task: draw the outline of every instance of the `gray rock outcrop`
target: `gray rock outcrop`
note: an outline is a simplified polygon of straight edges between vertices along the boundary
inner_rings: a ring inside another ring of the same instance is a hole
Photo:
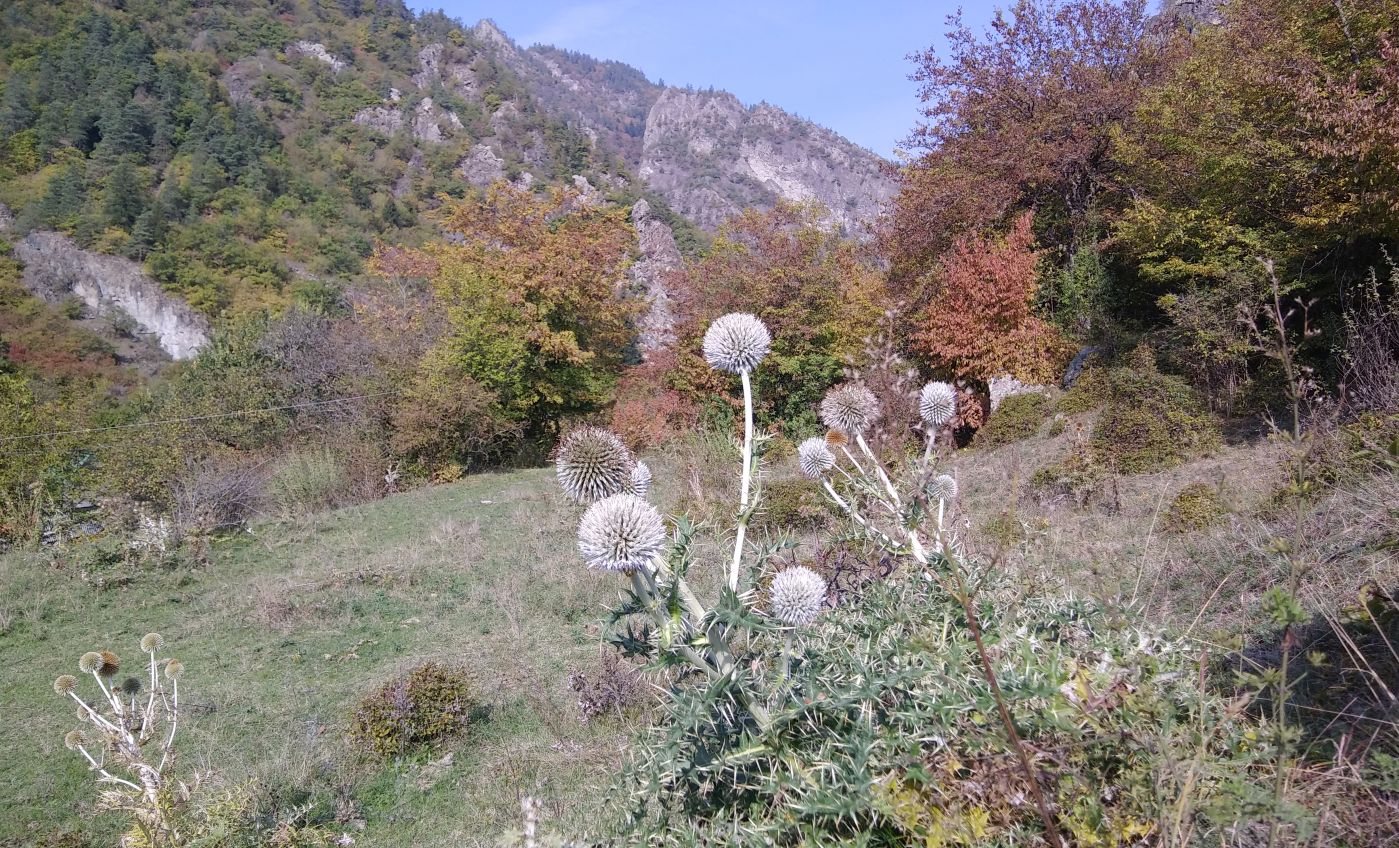
[[[830,223],[854,232],[878,215],[881,206],[893,196],[895,187],[878,157],[830,131],[764,103],[748,109],[729,93],[668,89],[655,101],[647,117],[639,175],[678,211],[709,230],[746,207],[770,207],[775,201],[814,202],[827,209]]]
[[[999,377],[992,378],[988,383],[991,410],[994,412],[1006,398],[1017,395],[1033,393],[1048,393],[1048,386],[1033,384],[1026,384],[1011,375],[1007,374]]]
[[[670,227],[651,213],[650,204],[642,198],[633,205],[631,213],[632,222],[637,233],[640,258],[631,266],[630,274],[637,286],[646,292],[650,307],[640,323],[640,346],[644,354],[666,347],[674,341],[674,318],[670,303],[668,276],[682,267],[682,259]]]
[[[333,72],[339,72],[348,67],[346,62],[330,53],[324,45],[319,43],[302,40],[288,45],[284,51],[288,57],[309,56],[330,67]]]
[[[466,182],[474,186],[483,188],[505,177],[505,161],[487,144],[478,142],[458,164],[458,172]]]
[[[54,303],[74,294],[97,312],[115,308],[129,315],[143,331],[154,335],[161,348],[175,360],[191,358],[209,341],[208,321],[182,300],[168,294],[133,261],[81,249],[66,236],[55,232],[34,231],[16,245],[15,254],[24,265],[22,280],[26,287],[37,296]]]

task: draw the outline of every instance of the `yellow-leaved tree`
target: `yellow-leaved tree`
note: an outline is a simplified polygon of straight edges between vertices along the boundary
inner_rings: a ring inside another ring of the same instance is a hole
[[[454,400],[432,411],[405,409],[396,418],[401,428],[416,428],[414,433],[399,433],[399,445],[446,445],[440,435],[455,434],[478,455],[525,438],[547,437],[565,417],[592,412],[608,402],[620,368],[634,350],[634,321],[643,303],[629,291],[626,273],[635,239],[623,209],[589,205],[575,192],[556,189],[542,195],[498,182],[480,199],[448,200],[437,214],[437,223],[448,239],[422,249],[433,305],[445,319],[444,330],[422,360],[406,404],[421,403],[440,392],[428,388],[452,385]],[[438,420],[454,410],[469,421]]]

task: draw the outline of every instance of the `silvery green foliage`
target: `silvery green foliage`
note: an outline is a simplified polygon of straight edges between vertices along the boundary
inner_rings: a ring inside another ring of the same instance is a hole
[[[630,474],[625,492],[643,498],[649,494],[652,481],[652,474],[645,462],[637,461]]]
[[[928,494],[931,500],[953,501],[956,497],[958,492],[958,486],[955,479],[951,476],[946,474],[940,474],[928,484]]]
[[[821,402],[819,409],[821,420],[828,427],[853,437],[864,433],[878,420],[880,413],[880,404],[872,392],[862,384],[848,383],[829,390]]]
[[[956,414],[957,404],[957,395],[955,389],[947,383],[935,381],[927,383],[922,389],[919,398],[919,415],[930,430],[937,430],[948,424]]]
[[[769,351],[771,341],[768,329],[760,319],[748,313],[730,313],[715,320],[708,328],[703,339],[703,353],[710,366],[717,370],[733,373],[751,372],[765,357]]]
[[[825,602],[827,589],[826,581],[815,572],[804,566],[794,566],[784,570],[773,578],[769,592],[770,602],[773,615],[786,624],[794,626],[803,626],[811,624],[819,614]]]
[[[555,462],[559,483],[568,497],[581,504],[588,504],[627,490],[636,461],[620,437],[606,429],[590,426],[583,426],[572,430],[563,437],[556,451]]]
[[[1013,771],[1014,753],[986,711],[993,702],[970,631],[952,625],[962,610],[934,581],[915,578],[874,583],[858,601],[824,612],[821,627],[800,631],[786,694],[773,706],[770,731],[758,734],[716,686],[678,687],[662,705],[663,716],[634,742],[619,792],[609,795],[621,832],[614,844],[643,846],[924,845],[937,824],[969,836],[955,844],[980,847],[1044,845],[1042,826]],[[1212,820],[1210,809],[1243,809],[1242,797],[1259,791],[1268,769],[1253,770],[1256,746],[1245,739],[1252,726],[1227,701],[1198,687],[1198,649],[1147,627],[1126,627],[1089,601],[1029,596],[1002,570],[974,570],[968,578],[979,586],[985,631],[1015,723],[1043,760],[1061,764],[1049,785],[1066,826],[1094,832],[1100,821],[1165,821],[1181,791],[1191,792],[1185,825],[1200,837],[1189,845],[1234,844],[1221,836],[1234,822]],[[1193,771],[1194,786],[1184,788],[1185,774],[1172,767],[1201,755],[1198,727],[1210,728],[1209,767]],[[755,646],[755,660],[778,653],[781,644],[769,639]],[[1094,787],[1092,803],[1083,808],[1084,787]]]
[[[584,513],[578,528],[578,548],[589,567],[607,571],[626,571],[646,566],[664,550],[667,537],[662,517],[653,506],[636,496],[624,493],[610,496],[594,503]]]
[[[799,470],[806,477],[813,480],[823,478],[825,474],[835,466],[837,460],[823,437],[815,436],[802,441],[797,449]]]

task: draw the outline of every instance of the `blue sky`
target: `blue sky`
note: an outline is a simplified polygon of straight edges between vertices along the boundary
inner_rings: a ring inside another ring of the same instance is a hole
[[[848,2],[777,0],[674,2],[667,0],[532,0],[525,2],[481,2],[477,0],[408,0],[417,11],[439,8],[469,25],[488,16],[523,47],[538,42],[580,51],[598,58],[621,60],[668,84],[727,89],[749,104],[764,100],[829,127],[887,158],[912,128],[918,116],[917,86],[906,78],[913,68],[906,55],[941,42],[946,16],[960,6],[978,29],[1001,2],[943,0]]]

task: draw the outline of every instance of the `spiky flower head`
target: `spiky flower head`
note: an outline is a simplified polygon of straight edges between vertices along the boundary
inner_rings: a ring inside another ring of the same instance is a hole
[[[147,634],[141,639],[140,646],[142,651],[146,653],[155,653],[163,650],[165,644],[165,640],[160,634],[152,632]]]
[[[76,677],[65,674],[56,678],[53,684],[53,688],[56,693],[60,695],[68,695],[74,691],[78,682]]]
[[[628,484],[636,461],[620,437],[606,429],[590,426],[581,426],[566,434],[557,448],[555,458],[558,479],[562,488],[569,497],[580,504],[589,504],[623,491]]]
[[[849,444],[849,437],[844,433],[839,430],[832,429],[827,431],[824,438],[827,445],[832,450],[843,447]]]
[[[862,434],[878,420],[880,413],[880,407],[877,399],[867,387],[856,383],[847,383],[829,390],[820,404],[820,417],[827,427],[840,431],[852,437]]]
[[[79,669],[82,673],[89,674],[99,671],[103,665],[103,656],[99,653],[94,651],[90,651],[83,654],[80,658],[78,664]]]
[[[826,581],[815,572],[804,566],[796,566],[785,569],[774,577],[769,592],[773,615],[788,625],[805,626],[814,621],[824,605],[827,590]]]
[[[950,501],[956,498],[958,491],[956,480],[952,476],[945,474],[940,474],[928,484],[928,494],[931,499],[936,500]]]
[[[628,483],[624,491],[629,494],[644,498],[649,492],[652,482],[652,475],[648,466],[643,461],[637,461],[630,473]]]
[[[120,667],[120,659],[115,653],[109,650],[104,650],[99,653],[102,663],[97,672],[101,677],[110,678],[116,674]]]
[[[135,677],[128,677],[121,682],[120,689],[124,694],[130,695],[134,695],[140,692],[142,685],[141,680]]]
[[[169,680],[173,681],[177,680],[183,670],[184,666],[182,662],[176,659],[170,659],[166,665],[164,671],[164,676]]]
[[[932,430],[936,430],[948,424],[956,414],[957,404],[957,395],[955,389],[945,382],[934,381],[928,383],[922,388],[919,398],[919,413],[925,424]]]
[[[769,352],[771,341],[770,334],[764,323],[755,316],[747,313],[729,313],[711,323],[705,334],[702,345],[705,358],[711,367],[717,370],[733,373],[751,372]]]
[[[64,738],[64,744],[67,749],[74,750],[87,743],[87,736],[80,730],[75,729],[67,733]]]
[[[820,479],[836,464],[836,458],[829,448],[825,439],[819,436],[813,436],[800,443],[797,450],[799,471],[806,477],[813,480]]]
[[[663,550],[667,537],[663,521],[655,508],[642,499],[630,494],[617,494],[594,503],[583,515],[578,530],[578,548],[590,568],[611,571],[626,571],[640,567],[649,562]]]

